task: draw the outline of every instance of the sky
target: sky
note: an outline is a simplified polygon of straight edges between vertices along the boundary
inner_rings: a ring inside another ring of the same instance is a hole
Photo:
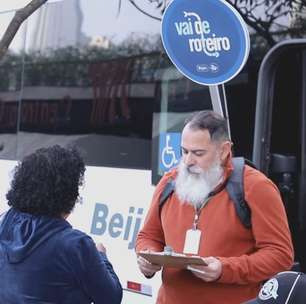
[[[127,29],[131,31],[139,29],[141,25],[145,32],[155,32],[159,30],[160,24],[158,21],[151,19],[140,13],[126,0],[122,1],[122,4],[120,18],[114,22],[114,16],[116,16],[118,11],[118,0],[99,0],[101,1],[93,0],[90,5],[86,6],[86,12],[92,16],[92,20],[84,20],[84,30],[91,32],[96,30],[97,21],[102,18],[106,23],[108,19],[111,26],[107,29],[107,33],[119,34],[123,29]],[[31,1],[29,0],[0,0],[0,13],[5,12],[23,7]],[[150,2],[148,1],[139,0],[138,2],[142,3],[141,7],[147,11],[150,11]],[[107,9],[102,11],[101,10],[101,2],[107,3]],[[48,0],[48,3],[64,1],[62,0]],[[0,24],[0,35],[1,33],[1,28],[4,29],[5,24]],[[8,19],[13,17],[13,10],[7,18]],[[138,22],[133,22],[133,18],[136,18]],[[82,0],[81,5],[87,1]],[[5,20],[2,17],[0,21]]]
[[[19,8],[25,5],[31,1],[25,0],[11,0],[9,1],[1,1],[0,4],[0,12],[9,10]]]
[[[134,33],[155,34],[160,32],[161,23],[153,19],[149,18],[135,9],[129,1],[123,0],[119,18],[118,15],[118,0],[93,0],[86,2],[89,0],[80,0],[82,12],[84,16],[82,24],[82,32],[88,37],[111,37],[112,41],[118,42],[126,38],[127,34]],[[14,9],[18,9],[23,7],[32,0],[0,0],[0,40],[14,14]],[[23,30],[22,27],[18,32],[13,41],[10,48],[17,50],[22,47],[23,35],[22,36]],[[141,7],[147,11],[154,9],[154,7],[149,1],[137,0]],[[64,0],[48,0],[48,3],[63,1]],[[34,20],[32,16],[30,20]]]
[[[1,1],[0,2],[0,12],[6,11],[9,10],[16,9],[20,8],[24,6],[31,1],[29,0],[3,0]],[[51,1],[49,0],[49,2],[53,2]],[[53,1],[54,2],[57,0]]]

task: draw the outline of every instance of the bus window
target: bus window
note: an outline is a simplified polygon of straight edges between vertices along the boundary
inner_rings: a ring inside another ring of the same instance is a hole
[[[199,85],[184,77],[169,63],[167,67],[157,71],[159,81],[158,92],[157,96],[159,100],[158,107],[154,108],[153,121],[152,152],[152,183],[156,184],[164,173],[177,165],[180,157],[180,133],[183,127],[185,119],[193,113],[193,112],[213,108],[208,86]],[[254,120],[255,116],[255,99],[256,83],[255,79],[256,71],[256,64],[253,62],[247,65],[236,77],[224,85],[228,108],[231,137],[234,143],[233,149],[234,155],[241,156],[251,159]]]
[[[29,19],[24,72],[24,84],[22,100],[18,152],[18,158],[42,146],[57,144],[77,146],[83,153],[87,165],[126,168],[149,169],[151,164],[151,148],[152,116],[155,98],[156,86],[155,70],[162,64],[163,59],[159,51],[158,23],[152,27],[147,26],[148,33],[143,33],[132,23],[128,26],[124,25],[126,14],[117,15],[117,5],[110,4],[109,1],[75,1],[67,0],[48,4],[38,11]],[[69,23],[66,15],[62,11],[69,12]]]
[[[164,173],[178,164],[180,157],[180,133],[186,118],[194,112],[205,109],[212,109],[208,87],[199,85],[184,77],[172,66],[158,71],[160,79],[159,92],[160,101],[159,106],[154,110],[153,121],[152,158],[152,181],[155,185]]]
[[[17,139],[16,133],[18,128],[17,125],[19,109],[19,104],[21,93],[22,71],[22,54],[25,36],[25,26],[22,26],[14,38],[6,54],[2,59],[0,63],[0,159],[11,160],[16,159]],[[0,22],[1,26],[0,31],[0,38],[4,33],[4,32],[14,15],[14,12],[9,12],[5,13],[0,13]]]

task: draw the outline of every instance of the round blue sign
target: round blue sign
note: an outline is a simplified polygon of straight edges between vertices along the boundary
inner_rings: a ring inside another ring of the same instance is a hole
[[[162,22],[162,41],[166,51],[171,60],[180,72],[190,79],[200,84],[209,85],[215,85],[227,82],[238,74],[244,65],[248,57],[250,47],[249,34],[246,26],[242,18],[236,10],[229,4],[222,0],[207,0],[203,1],[195,0],[173,0],[169,5],[165,11]]]

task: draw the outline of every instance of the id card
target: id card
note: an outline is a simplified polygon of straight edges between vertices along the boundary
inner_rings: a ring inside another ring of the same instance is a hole
[[[184,248],[183,252],[186,254],[193,254],[197,255],[198,254],[201,236],[201,231],[199,230],[198,230],[191,229],[187,230],[185,239]]]

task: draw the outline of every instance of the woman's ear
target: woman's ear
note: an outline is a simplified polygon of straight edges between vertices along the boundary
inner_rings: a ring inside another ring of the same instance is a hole
[[[69,213],[63,213],[62,216],[62,218],[66,220],[69,216],[71,214]]]
[[[221,152],[220,159],[221,157],[221,162],[224,163],[231,153],[232,147],[232,142],[230,141],[226,141],[222,143],[221,148]]]

